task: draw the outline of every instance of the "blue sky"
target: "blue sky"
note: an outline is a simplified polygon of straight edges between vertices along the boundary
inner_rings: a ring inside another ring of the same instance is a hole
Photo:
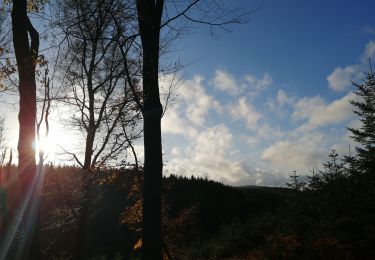
[[[360,81],[368,69],[368,57],[375,59],[375,26],[373,15],[375,3],[369,0],[354,1],[262,0],[244,0],[240,1],[228,1],[229,5],[241,6],[250,10],[257,8],[247,24],[230,26],[232,33],[217,31],[218,39],[211,38],[208,27],[197,26],[185,38],[178,40],[175,50],[169,57],[173,59],[180,58],[184,64],[191,64],[177,74],[179,82],[174,102],[169,107],[162,121],[165,169],[165,174],[192,175],[211,178],[232,185],[266,185],[279,186],[284,184],[290,174],[295,170],[300,174],[309,174],[312,167],[319,167],[327,160],[330,149],[335,148],[340,154],[347,153],[349,145],[353,145],[344,126],[359,126],[359,122],[353,115],[348,100],[355,98],[349,80]],[[55,147],[50,151],[59,152],[57,146],[77,142],[64,131],[56,120],[51,128],[51,141]],[[17,141],[15,107],[1,105],[7,116],[11,146],[15,147]],[[168,85],[171,76],[166,76],[161,83],[162,87]],[[138,154],[142,158],[142,144],[137,144]],[[51,155],[49,159],[57,164],[62,161]]]
[[[347,153],[349,145],[353,145],[345,128],[346,125],[359,126],[358,121],[353,116],[348,100],[355,99],[349,80],[360,81],[368,69],[367,59],[375,54],[375,26],[372,13],[375,4],[371,1],[291,1],[264,0],[260,1],[230,1],[234,5],[240,4],[250,9],[260,6],[250,17],[250,22],[244,25],[231,26],[233,33],[218,32],[219,39],[211,39],[208,28],[198,27],[192,34],[179,42],[177,54],[187,63],[192,62],[180,75],[183,82],[178,90],[178,101],[167,112],[163,122],[164,145],[167,172],[186,175],[196,175],[211,178],[235,185],[257,184],[262,185],[282,185],[294,169],[300,174],[310,174],[312,167],[320,167],[327,159],[331,148],[338,150],[340,154]]]

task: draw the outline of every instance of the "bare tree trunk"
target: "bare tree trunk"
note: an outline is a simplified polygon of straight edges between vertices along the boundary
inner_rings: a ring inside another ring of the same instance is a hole
[[[144,172],[143,195],[143,217],[142,224],[143,236],[142,259],[162,259],[162,252],[161,247],[162,243],[161,232],[161,195],[162,173],[162,155],[161,132],[160,120],[162,112],[162,108],[160,104],[159,105],[149,106],[145,105],[143,114],[144,118],[144,143],[145,153]]]
[[[39,244],[37,240],[37,233],[35,229],[37,225],[37,215],[38,208],[33,208],[34,205],[39,206],[33,202],[38,201],[38,193],[36,179],[37,175],[36,171],[35,152],[33,148],[33,143],[35,139],[36,105],[36,91],[35,68],[39,45],[39,34],[32,25],[27,15],[27,0],[13,0],[12,19],[13,41],[19,76],[19,92],[20,96],[19,107],[19,140],[18,145],[19,163],[18,167],[19,171],[19,178],[20,194],[18,194],[17,207],[25,200],[30,199],[24,215],[25,233],[23,248],[20,251],[20,259],[41,259]],[[28,35],[32,39],[30,44]]]
[[[177,14],[173,17],[169,17],[166,11],[167,20],[162,25],[161,23],[164,7],[166,1],[162,0],[136,0],[136,6],[138,19],[139,31],[142,43],[143,65],[142,77],[143,83],[143,97],[144,141],[144,150],[145,148],[144,161],[143,206],[143,232],[142,259],[162,259],[161,211],[161,196],[162,174],[163,161],[162,159],[161,118],[163,114],[162,106],[160,102],[159,85],[159,76],[160,40],[160,32],[163,27],[182,17],[191,22],[201,23],[211,26],[217,26],[221,27],[227,24],[240,23],[246,20],[247,12],[232,10],[224,13],[221,5],[216,1],[203,1],[199,0],[187,1],[186,7],[180,11],[176,9]],[[211,4],[202,9],[201,18],[193,18],[189,16],[189,10],[200,2],[211,2]],[[216,11],[220,11],[222,18],[218,18],[211,14]]]
[[[143,234],[142,259],[162,259],[161,213],[161,198],[162,170],[163,166],[162,157],[161,120],[163,109],[160,101],[159,88],[159,80],[158,76],[159,70],[159,57],[160,25],[164,1],[153,1],[137,0],[137,9],[140,33],[142,42],[143,58],[143,70],[142,74],[143,80],[144,106],[143,110],[144,128],[144,148],[145,150],[144,159],[143,208],[142,230]]]
[[[84,258],[85,252],[85,247],[87,236],[87,223],[89,214],[88,197],[87,193],[89,192],[87,187],[85,187],[85,183],[83,186],[82,197],[80,202],[81,206],[80,213],[79,211],[77,222],[77,226],[75,239],[76,241],[74,250],[73,255],[73,259],[77,260],[82,259]],[[88,173],[83,173],[84,175],[87,174]],[[84,176],[82,177],[85,178]]]
[[[82,169],[82,191],[80,201],[80,210],[78,216],[77,223],[76,236],[75,238],[76,240],[74,252],[73,259],[79,260],[83,258],[85,254],[85,249],[87,237],[87,229],[89,218],[89,210],[90,194],[91,184],[90,180],[91,176],[90,175],[92,163],[93,145],[94,147],[95,134],[96,128],[95,130],[94,100],[94,96],[92,93],[92,84],[90,79],[89,81],[89,96],[90,94],[89,103],[89,121],[86,140],[85,150],[85,154],[84,163]]]

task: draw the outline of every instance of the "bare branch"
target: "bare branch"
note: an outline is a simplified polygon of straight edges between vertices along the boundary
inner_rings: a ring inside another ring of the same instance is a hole
[[[75,153],[70,152],[64,149],[62,146],[58,145],[63,151],[69,155],[73,156],[73,157],[78,164],[83,168],[83,165],[78,158]]]

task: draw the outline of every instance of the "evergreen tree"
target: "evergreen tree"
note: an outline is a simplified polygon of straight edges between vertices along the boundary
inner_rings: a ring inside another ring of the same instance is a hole
[[[352,138],[360,145],[356,147],[357,156],[354,162],[357,169],[365,173],[372,173],[375,169],[375,74],[371,69],[363,83],[361,84],[353,84],[356,88],[355,94],[360,98],[357,100],[352,100],[351,103],[355,108],[354,113],[359,116],[361,123],[361,128],[347,128],[352,134],[351,138]]]
[[[286,185],[289,188],[295,191],[302,191],[306,184],[304,181],[300,181],[298,178],[302,176],[296,174],[296,171],[293,171],[293,175],[290,175],[290,182],[287,182]]]

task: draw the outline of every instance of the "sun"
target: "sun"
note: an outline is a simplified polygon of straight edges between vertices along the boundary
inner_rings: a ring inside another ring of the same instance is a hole
[[[39,160],[39,156],[42,152],[44,158],[55,162],[58,161],[58,155],[62,153],[63,151],[62,147],[68,151],[72,148],[75,138],[69,131],[65,131],[61,128],[55,127],[51,128],[47,136],[43,133],[40,134],[40,139],[36,138],[35,145],[35,150],[37,161]]]

